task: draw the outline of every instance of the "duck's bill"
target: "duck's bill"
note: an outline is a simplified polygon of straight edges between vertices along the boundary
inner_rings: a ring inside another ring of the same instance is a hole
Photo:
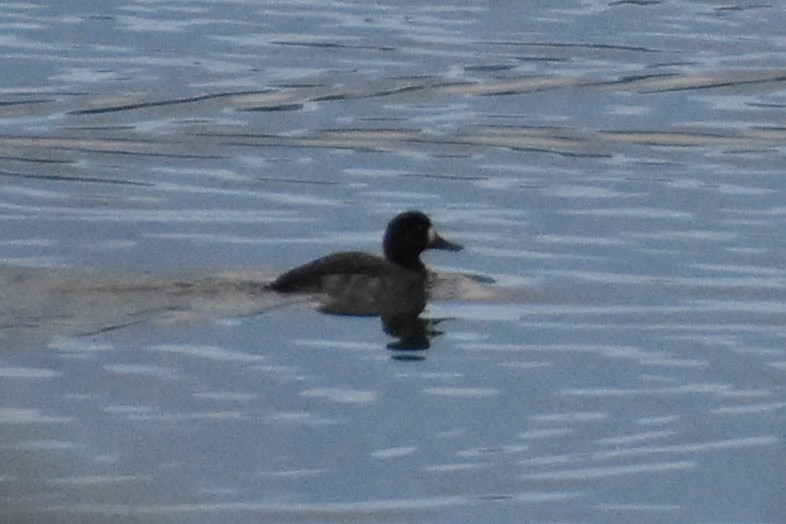
[[[434,232],[427,247],[430,249],[435,249],[451,251],[459,251],[463,249],[462,245],[448,241],[443,238]]]

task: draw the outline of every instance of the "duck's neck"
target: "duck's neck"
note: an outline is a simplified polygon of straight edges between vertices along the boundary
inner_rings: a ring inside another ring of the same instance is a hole
[[[425,273],[426,269],[425,266],[418,256],[412,256],[411,252],[401,251],[391,247],[392,246],[384,245],[383,250],[386,259],[395,264],[402,267],[416,271]]]

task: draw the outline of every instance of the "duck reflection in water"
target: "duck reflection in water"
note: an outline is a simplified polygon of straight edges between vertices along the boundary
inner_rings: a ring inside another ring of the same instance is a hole
[[[385,332],[398,339],[387,347],[397,350],[423,350],[429,348],[431,338],[440,334],[435,327],[438,321],[423,319],[419,316],[426,306],[429,283],[429,273],[420,258],[422,252],[429,249],[459,251],[463,246],[447,241],[437,234],[428,216],[418,211],[407,211],[396,216],[388,224],[383,237],[383,257],[357,251],[333,253],[285,272],[268,285],[269,289],[279,292],[320,294],[323,301],[321,308],[324,312],[334,314],[380,316]]]

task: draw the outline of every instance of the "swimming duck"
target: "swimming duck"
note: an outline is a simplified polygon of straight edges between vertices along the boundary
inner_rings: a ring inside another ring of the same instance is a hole
[[[268,285],[269,289],[280,292],[322,293],[328,297],[322,309],[332,313],[363,315],[418,314],[425,306],[428,273],[420,257],[422,252],[429,249],[456,251],[463,249],[460,245],[448,241],[437,234],[428,216],[419,211],[407,211],[396,216],[387,224],[382,243],[384,258],[364,252],[353,251],[333,253],[285,272]]]

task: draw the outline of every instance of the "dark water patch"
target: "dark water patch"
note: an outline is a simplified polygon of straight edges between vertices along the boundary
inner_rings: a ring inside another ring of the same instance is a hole
[[[387,52],[395,51],[396,47],[386,46],[370,46],[350,44],[334,42],[321,42],[299,41],[280,41],[272,40],[271,44],[280,46],[301,47],[322,49],[326,49],[330,50],[335,49],[340,50],[342,49]]]
[[[719,6],[715,8],[715,12],[742,12],[752,10],[756,10],[763,9],[765,10],[770,9],[774,6],[771,4],[758,4],[753,3],[746,5],[737,5]]]
[[[349,99],[351,96],[347,93],[336,93],[332,94],[328,94],[315,97],[311,99],[313,102],[332,101],[339,101]]]
[[[68,149],[91,149],[97,152],[115,151],[123,147],[127,149],[142,150],[161,143],[150,139],[145,140],[89,138],[73,137],[56,137],[28,135],[24,136],[16,135],[0,137],[0,146],[26,148]]]
[[[421,85],[406,85],[393,88],[393,89],[377,91],[367,94],[366,97],[370,98],[390,96],[395,95],[415,92],[423,90],[427,88],[427,86]]]
[[[29,104],[37,104],[50,103],[54,101],[53,99],[24,99],[26,100],[10,101],[0,101],[0,108],[2,107],[18,105]]]
[[[10,156],[0,155],[0,160],[12,162],[30,163],[39,164],[70,164],[73,162],[70,160],[63,159],[43,158],[24,157],[18,156]]]
[[[80,115],[91,115],[160,107],[174,106],[201,102],[219,99],[263,95],[270,93],[270,90],[255,90],[251,91],[245,91],[214,93],[174,99],[150,101],[144,101],[119,105],[73,110],[69,114]]]
[[[749,106],[752,107],[770,109],[781,109],[786,108],[786,103],[773,103],[755,102],[751,101],[753,102],[749,102]]]
[[[70,147],[66,147],[61,149],[83,153],[96,153],[135,157],[134,156],[142,157],[191,160],[217,160],[223,158],[221,155],[211,155],[196,153],[169,153],[150,151],[124,150],[120,149],[110,150],[88,148]]]
[[[648,6],[659,5],[664,2],[661,0],[619,0],[609,3],[610,6],[628,6],[628,5],[640,7],[644,7]]]
[[[308,186],[312,185],[323,186],[336,186],[341,184],[338,182],[327,180],[319,180],[300,178],[286,178],[264,177],[255,176],[254,181],[265,182],[287,184],[304,185]]]
[[[514,68],[515,66],[508,64],[479,64],[475,65],[470,65],[464,66],[464,70],[470,72],[489,72],[508,71]]]
[[[93,132],[99,134],[107,132],[134,132],[138,128],[134,125],[119,125],[107,125],[103,126],[99,125],[71,125],[63,127],[64,130],[78,132]]]
[[[529,41],[503,41],[499,40],[495,41],[486,42],[485,45],[496,45],[514,47],[550,48],[559,49],[584,49],[606,51],[622,51],[634,53],[657,53],[661,50],[640,46],[632,46],[616,44],[594,43],[547,42]]]
[[[427,179],[446,180],[472,180],[476,181],[487,180],[489,177],[481,176],[466,176],[458,175],[442,174],[420,173],[406,173],[402,175],[402,177],[421,178]]]
[[[678,75],[674,73],[663,73],[659,74],[641,74],[626,76],[613,81],[607,82],[606,85],[623,85],[656,80],[661,80],[678,77]],[[595,85],[604,85],[602,82]]]
[[[6,103],[0,106],[0,118],[14,118],[44,114],[52,110],[52,102],[48,101],[35,101],[30,103],[24,102],[20,102]]]
[[[535,56],[521,55],[516,57],[516,60],[523,63],[552,63],[559,64],[566,63],[570,61],[570,59],[566,57],[562,57],[540,56]]]
[[[111,332],[128,328],[134,326],[138,326],[146,323],[145,319],[132,321],[109,325],[100,327],[100,328],[88,331],[83,331],[74,333],[74,337],[91,337],[103,334],[111,333]],[[154,314],[160,314],[164,311],[160,310],[151,311],[144,311],[144,313],[152,316]]]
[[[320,89],[325,89],[329,87],[322,83],[310,81],[301,81],[297,82],[284,82],[275,84],[277,89],[293,90]]]
[[[705,90],[754,86],[770,86],[774,89],[786,80],[786,75],[781,71],[765,72],[747,71],[741,71],[736,73],[718,74],[692,75],[686,76],[680,75],[657,78],[653,77],[632,82],[626,82],[626,86],[639,90],[645,94],[700,90]]]
[[[154,187],[153,183],[138,181],[113,179],[83,176],[76,176],[49,174],[48,175],[28,173],[24,173],[4,171],[0,171],[0,177],[15,178],[35,180],[44,180],[60,182],[69,182],[90,183],[116,185],[121,185],[143,187]]]
[[[458,84],[454,83],[438,87],[438,90],[451,94],[461,95],[484,96],[496,95],[507,96],[553,90],[568,87],[574,87],[588,83],[588,79],[551,76],[531,76],[533,77],[513,78],[506,79],[499,81],[467,82]]]
[[[94,154],[136,156],[156,158],[189,159],[221,159],[222,155],[212,155],[199,152],[181,143],[170,140],[158,140],[151,138],[111,138],[89,137],[69,137],[63,136],[57,137],[28,135],[26,136],[6,136],[0,137],[0,147],[8,150],[37,152],[48,155],[53,151],[69,153],[90,153]],[[183,152],[170,151],[179,149]]]
[[[261,112],[278,112],[295,111],[299,111],[304,108],[303,104],[285,104],[265,106],[256,106],[246,107],[242,109],[242,111]]]

